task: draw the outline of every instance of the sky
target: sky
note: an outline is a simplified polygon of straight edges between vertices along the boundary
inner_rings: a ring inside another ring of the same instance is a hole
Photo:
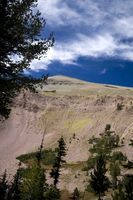
[[[48,72],[51,75],[65,75],[97,83],[112,84],[133,87],[133,0],[61,0],[38,0],[38,7],[46,21],[46,25],[41,34],[47,37],[50,32],[54,32],[55,42],[54,46],[46,53],[48,54],[44,56],[39,60],[32,60],[30,73],[36,76],[39,76]]]

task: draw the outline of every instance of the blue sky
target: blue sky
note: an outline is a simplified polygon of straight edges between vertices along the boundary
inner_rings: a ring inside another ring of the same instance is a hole
[[[41,33],[46,36],[53,31],[55,36],[55,44],[41,60],[34,60],[31,64],[32,74],[37,76],[43,73],[49,72],[50,75],[61,74],[82,79],[85,80],[94,82],[105,83],[128,86],[133,86],[133,14],[133,0],[62,0],[38,0],[38,7],[46,21],[46,25],[45,30]]]

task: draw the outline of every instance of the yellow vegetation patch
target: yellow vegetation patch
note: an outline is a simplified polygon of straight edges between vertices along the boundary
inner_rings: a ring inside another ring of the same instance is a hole
[[[72,132],[77,131],[83,129],[86,125],[91,123],[91,119],[88,117],[82,117],[84,118],[80,118],[73,120],[71,119],[67,121],[66,122],[64,125],[65,128],[69,128]]]
[[[46,130],[46,132],[48,132],[52,131],[56,129],[57,131],[59,128],[59,123],[61,127],[61,118],[63,114],[63,111],[58,111],[54,109],[52,110],[53,109],[49,109],[43,113],[40,120],[40,126],[41,124],[42,128]]]
[[[54,92],[50,91],[48,92],[41,92],[41,95],[44,96],[51,96],[49,97],[53,96],[57,96],[57,92],[52,91]]]
[[[53,108],[48,108],[42,115],[41,119],[40,120],[40,126],[42,123],[42,128],[46,130],[46,132],[52,131],[54,130],[58,131],[63,134],[67,131],[67,133],[71,133],[76,132],[83,129],[84,128],[89,124],[90,124],[92,120],[90,119],[88,115],[86,115],[80,114],[71,109],[70,110],[66,109],[61,109],[61,110]]]

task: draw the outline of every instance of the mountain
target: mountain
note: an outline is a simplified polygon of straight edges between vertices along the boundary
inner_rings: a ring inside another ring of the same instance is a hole
[[[66,157],[67,163],[66,167],[62,169],[62,173],[60,185],[61,190],[65,188],[72,192],[76,186],[81,190],[84,189],[86,182],[85,172],[82,171],[83,166],[89,155],[88,151],[89,147],[88,139],[94,135],[97,136],[104,131],[106,124],[111,124],[111,129],[115,131],[119,135],[121,140],[125,140],[127,145],[132,138],[133,128],[133,89],[129,88],[110,85],[97,84],[83,81],[80,80],[62,76],[55,76],[48,79],[48,83],[41,88],[37,86],[38,93],[32,93],[28,91],[22,90],[19,96],[14,101],[10,118],[0,125],[0,172],[3,173],[5,167],[10,174],[14,174],[15,171],[18,165],[18,161],[16,157],[26,153],[32,152],[37,150],[41,142],[43,133],[45,133],[44,144],[44,148],[48,149],[57,147],[57,141],[62,134],[67,144],[67,155]],[[127,154],[130,159],[132,159],[131,147],[125,145],[122,149],[123,152]]]

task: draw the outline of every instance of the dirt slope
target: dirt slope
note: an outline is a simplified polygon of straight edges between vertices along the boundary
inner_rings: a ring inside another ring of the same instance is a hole
[[[68,149],[66,158],[68,163],[72,165],[78,162],[86,161],[88,157],[88,139],[93,135],[97,135],[102,132],[103,132],[106,124],[111,124],[113,130],[120,135],[121,139],[124,137],[126,141],[132,140],[133,126],[133,89],[108,85],[103,85],[85,82],[79,80],[61,76],[49,78],[48,86],[47,84],[41,89],[38,87],[39,94],[34,94],[24,91],[15,99],[10,118],[0,125],[0,172],[3,172],[6,168],[9,173],[13,174],[17,167],[17,161],[15,158],[21,154],[30,152],[36,150],[41,142],[42,135],[45,131],[45,140],[44,144],[45,148],[56,148],[58,138],[63,135],[67,144]],[[73,168],[63,169],[62,181],[60,184],[60,188],[66,188],[71,191],[72,191],[78,184],[82,191],[85,180],[85,175],[80,173],[79,168],[77,169]],[[131,149],[127,146],[122,149],[132,159]],[[117,104],[119,103],[123,105],[122,110],[117,110]],[[78,175],[82,177],[78,180],[74,177]]]

